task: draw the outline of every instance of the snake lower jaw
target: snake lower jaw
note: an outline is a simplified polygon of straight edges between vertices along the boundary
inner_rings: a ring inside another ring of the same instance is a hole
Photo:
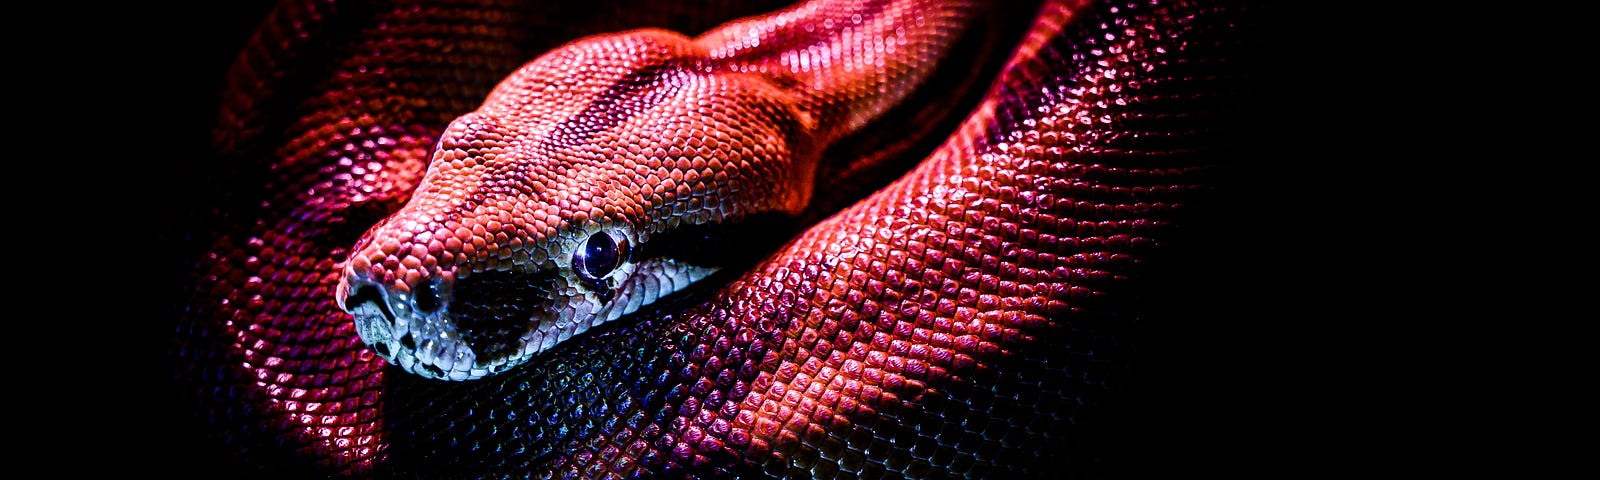
[[[381,295],[368,293],[366,298],[359,294],[346,300],[345,310],[352,314],[356,331],[360,339],[379,357],[411,374],[430,379],[453,381],[471,381],[502,373],[529,362],[544,352],[592,328],[615,320],[637,309],[637,305],[614,303],[592,312],[584,312],[567,319],[529,319],[530,328],[501,345],[480,345],[481,353],[458,326],[461,319],[452,318],[448,312],[441,311],[423,315],[394,305]]]
[[[353,318],[358,337],[378,356],[410,373],[426,378],[457,381],[481,378],[501,369],[498,365],[478,365],[478,354],[468,345],[441,315],[419,316],[393,312],[385,308],[379,302],[363,301],[347,307]]]
[[[412,286],[392,287],[351,269],[337,288],[336,300],[340,307],[351,314],[357,335],[376,355],[410,373],[430,380],[471,381],[507,372],[594,328],[620,319],[660,300],[686,290],[720,268],[696,266],[669,259],[657,259],[632,267],[605,285],[606,289],[551,288],[553,277],[547,274],[481,272],[455,281],[426,281]],[[517,300],[506,301],[507,291]]]

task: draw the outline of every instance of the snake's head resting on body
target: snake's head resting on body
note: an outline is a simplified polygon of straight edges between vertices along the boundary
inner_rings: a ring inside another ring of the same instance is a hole
[[[702,241],[705,232],[766,213],[795,214],[808,202],[816,156],[813,120],[776,78],[717,66],[693,39],[656,29],[580,39],[528,63],[498,85],[479,109],[458,118],[443,132],[420,186],[408,204],[363,234],[345,263],[335,299],[354,316],[357,334],[380,356],[408,371],[431,379],[469,380],[503,372],[588,329],[636,310],[713,273],[718,253]]]

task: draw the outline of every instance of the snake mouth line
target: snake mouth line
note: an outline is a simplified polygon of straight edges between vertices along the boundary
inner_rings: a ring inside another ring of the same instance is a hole
[[[348,310],[357,320],[358,332],[373,350],[383,357],[390,358],[393,354],[386,341],[373,341],[377,338],[368,338],[369,328],[358,328],[364,325],[369,325],[380,318],[384,324],[393,324],[397,316],[387,307],[388,299],[381,289],[370,285],[366,285],[359,288],[343,302]]]
[[[359,274],[349,274],[345,279],[348,295],[339,303],[352,315],[358,336],[379,356],[411,373],[427,378],[453,380],[469,380],[506,370],[514,358],[525,354],[531,339],[540,338],[534,327],[546,323],[551,312],[550,295],[555,276],[546,272],[498,272],[492,271],[463,276],[458,283],[443,280],[423,281],[407,289],[392,290]]]
[[[403,283],[385,283],[379,276],[348,269],[339,288],[340,306],[353,315],[356,332],[375,354],[411,373],[432,379],[471,380],[508,370],[593,327],[608,323],[698,282],[714,271],[751,266],[794,231],[792,216],[769,211],[728,222],[684,226],[658,235],[629,257],[635,263],[619,277],[586,278],[565,267],[558,268],[469,271],[456,269],[429,271],[423,278]]]
[[[358,335],[379,356],[413,373],[427,378],[459,380],[484,375],[489,369],[476,363],[478,357],[470,346],[461,340],[456,328],[439,311],[425,312],[398,311],[391,303],[397,299],[379,287],[369,284],[359,286],[344,302],[348,311],[352,314]]]

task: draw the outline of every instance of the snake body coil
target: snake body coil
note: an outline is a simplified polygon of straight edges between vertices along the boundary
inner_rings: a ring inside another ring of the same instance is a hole
[[[985,2],[827,0],[729,23],[694,39],[655,29],[585,38],[523,63],[566,39],[672,18],[686,31],[709,28],[713,21],[672,7],[639,7],[597,19],[592,31],[542,19],[562,15],[500,2],[339,4],[286,2],[273,12],[235,66],[216,135],[219,152],[243,175],[266,178],[260,191],[236,191],[195,271],[175,350],[211,430],[243,464],[273,472],[411,477],[614,476],[994,477],[1052,471],[1047,453],[1081,406],[1100,394],[1118,347],[1098,329],[1116,310],[1120,290],[1208,192],[1229,151],[1230,101],[1242,94],[1244,69],[1236,59],[1250,31],[1236,7],[1205,2],[1043,2],[991,85],[950,135],[912,169],[834,214],[826,188],[861,182],[917,149],[881,138],[934,132],[939,122],[915,104],[940,98],[921,89],[985,83],[941,78],[940,59],[962,58],[963,37],[1008,38],[996,20],[1016,13]],[[717,271],[718,250],[764,228],[735,228],[770,213],[783,220],[825,217],[743,270],[718,272],[709,287],[670,294]],[[421,376],[473,380],[441,383],[387,368],[382,356]],[[705,17],[732,18],[744,6],[712,5]]]

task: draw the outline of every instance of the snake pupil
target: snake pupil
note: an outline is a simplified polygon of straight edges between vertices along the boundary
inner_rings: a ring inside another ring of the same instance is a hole
[[[596,280],[608,274],[619,265],[621,257],[618,244],[608,233],[598,232],[589,237],[582,250],[578,254],[576,263],[579,271],[591,280]]]

